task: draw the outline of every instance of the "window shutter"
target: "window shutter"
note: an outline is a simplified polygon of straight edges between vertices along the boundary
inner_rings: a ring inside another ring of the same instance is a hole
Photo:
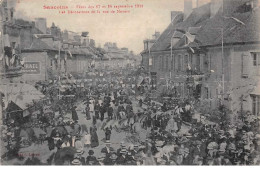
[[[249,68],[250,56],[248,55],[242,54],[241,59],[242,61],[241,62],[242,68],[241,66],[241,71],[242,77],[248,77],[249,73]]]

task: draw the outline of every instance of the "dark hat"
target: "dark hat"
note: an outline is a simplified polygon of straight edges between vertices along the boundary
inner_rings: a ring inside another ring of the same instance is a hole
[[[93,155],[94,153],[94,151],[93,150],[89,150],[88,153],[89,155]]]

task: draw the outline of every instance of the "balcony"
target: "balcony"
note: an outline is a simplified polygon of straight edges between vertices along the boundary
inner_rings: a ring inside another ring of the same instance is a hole
[[[21,71],[22,67],[23,66],[11,66],[7,68],[6,67],[5,73],[5,77],[8,78],[12,78],[22,76],[22,69]]]

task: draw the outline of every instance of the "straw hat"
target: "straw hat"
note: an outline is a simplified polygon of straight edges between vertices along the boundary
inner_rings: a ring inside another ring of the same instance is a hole
[[[106,145],[110,145],[112,143],[108,140],[106,140],[105,143]]]
[[[115,160],[117,159],[117,157],[116,153],[112,153],[110,157],[110,159]]]
[[[74,165],[80,165],[81,163],[81,161],[77,158],[75,158],[71,163]]]
[[[79,154],[83,154],[85,152],[83,150],[79,150],[79,149],[75,151]]]
[[[123,149],[121,149],[120,153],[125,154],[127,153],[127,151],[124,147]]]

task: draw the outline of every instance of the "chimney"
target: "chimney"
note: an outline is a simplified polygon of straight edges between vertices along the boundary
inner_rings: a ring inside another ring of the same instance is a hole
[[[154,36],[153,34],[153,39],[157,40],[159,38],[160,34],[160,32],[155,32]]]
[[[211,18],[214,17],[222,6],[223,2],[223,0],[211,0],[210,9],[210,16]]]
[[[46,34],[47,32],[47,25],[46,18],[36,18],[35,21],[35,27],[37,28],[42,32],[44,33],[42,34]]]
[[[184,19],[187,19],[190,14],[191,14],[192,10],[192,0],[184,0]]]

